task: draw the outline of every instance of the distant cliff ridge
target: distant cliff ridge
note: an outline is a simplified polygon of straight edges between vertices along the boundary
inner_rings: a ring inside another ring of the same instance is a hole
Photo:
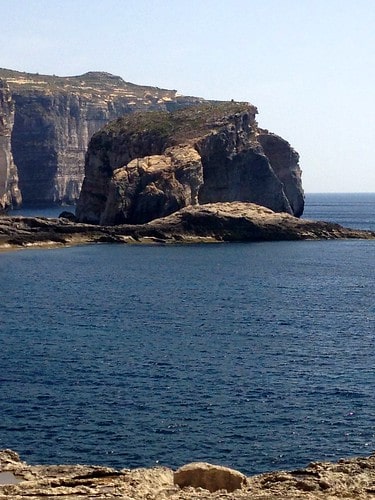
[[[258,128],[255,118],[258,109],[248,103],[231,102],[206,103],[170,112],[135,113],[112,122],[94,135],[90,142],[86,156],[85,177],[76,212],[78,221],[105,224],[142,224],[157,218],[164,217],[189,205],[223,202],[250,202],[267,207],[275,211],[301,216],[304,206],[304,199],[298,155],[285,139]]]
[[[2,122],[7,124],[7,134],[0,144],[1,157],[11,154],[18,169],[19,187],[25,204],[75,203],[78,198],[84,175],[84,158],[88,143],[92,135],[110,121],[129,113],[142,110],[171,110],[204,101],[200,98],[179,96],[176,91],[147,86],[140,86],[126,82],[117,76],[101,72],[90,72],[80,76],[64,77],[24,73],[0,68],[0,77],[7,88],[7,106],[1,101]],[[2,185],[16,183],[16,176],[13,170],[7,181],[1,180]],[[8,166],[5,170],[3,158],[0,174],[0,179],[5,179],[6,175],[1,172],[10,171]],[[11,134],[11,150],[6,146]],[[13,204],[18,204],[19,198],[13,196]]]

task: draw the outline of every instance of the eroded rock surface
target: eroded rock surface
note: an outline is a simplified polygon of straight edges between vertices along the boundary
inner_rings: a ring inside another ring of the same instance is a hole
[[[255,119],[257,109],[248,103],[207,103],[170,113],[164,112],[139,113],[115,121],[93,136],[89,145],[85,168],[85,177],[76,212],[79,221],[104,224],[117,223],[139,223],[166,216],[188,205],[222,202],[252,202],[279,212],[301,215],[304,207],[304,197],[297,154],[285,140],[258,129]]]
[[[0,213],[11,207],[17,207],[22,203],[21,194],[18,187],[18,173],[13,158],[11,144],[11,138],[14,122],[14,104],[9,87],[6,82],[0,79]]]
[[[166,149],[163,155],[154,155],[132,160],[124,167],[114,171],[109,183],[107,199],[105,209],[100,218],[100,224],[104,225],[125,223],[134,224],[144,223],[177,211],[182,207],[198,204],[198,193],[203,181],[203,172],[201,159],[197,151],[189,146],[177,146]]]
[[[299,155],[290,145],[286,140],[275,134],[260,129],[257,138],[275,173],[282,183],[284,191],[292,209],[292,213],[297,216],[301,216],[304,208],[301,198],[301,188],[300,184],[301,174],[301,170],[299,166]]]
[[[88,143],[93,134],[110,121],[126,114],[141,110],[170,110],[200,102],[201,98],[178,96],[176,91],[132,84],[117,76],[102,72],[90,72],[79,76],[63,77],[25,73],[0,68],[0,76],[9,88],[14,114],[14,125],[12,133],[11,149],[19,174],[19,185],[25,204],[73,203],[78,199],[84,175],[84,158]],[[0,155],[9,150],[0,143]]]
[[[375,497],[375,457],[343,459],[336,463],[324,462],[313,462],[305,468],[292,471],[278,471],[247,477],[239,472],[206,463],[200,464],[200,471],[216,471],[203,486],[181,485],[175,484],[180,472],[164,467],[157,467],[149,469],[125,469],[117,470],[107,467],[79,465],[29,465],[21,460],[18,455],[10,450],[2,450],[0,454],[0,472],[10,479],[8,483],[0,483],[0,500],[34,500],[63,498],[67,500],[102,500],[106,499],[139,500],[196,500],[200,499],[263,500],[282,500],[297,499],[316,500],[320,499],[331,500],[369,500]],[[195,465],[190,464],[184,467],[191,471],[195,468],[197,478],[198,471]],[[229,477],[236,478],[235,483],[227,482]],[[14,483],[13,478],[17,478],[18,483]],[[227,478],[223,482],[223,474]],[[228,484],[228,489],[222,487]]]
[[[166,217],[157,219],[144,224],[124,224],[112,226],[93,225],[75,222],[71,214],[66,212],[66,218],[55,219],[19,217],[0,217],[0,249],[18,248],[32,246],[64,246],[76,244],[109,242],[114,243],[164,243],[243,242],[293,240],[334,239],[354,238],[365,239],[375,239],[375,232],[348,229],[333,223],[300,219],[285,213],[276,213],[269,209],[251,203],[235,202],[188,206]]]
[[[174,472],[174,484],[182,488],[187,487],[202,488],[212,492],[223,490],[230,492],[240,489],[246,484],[246,476],[238,471],[226,467],[200,462],[195,462],[197,463],[186,464]]]

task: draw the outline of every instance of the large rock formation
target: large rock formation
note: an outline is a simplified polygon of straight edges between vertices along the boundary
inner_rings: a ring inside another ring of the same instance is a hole
[[[19,206],[21,202],[21,195],[18,186],[18,175],[16,167],[14,163],[11,148],[11,134],[13,129],[14,117],[14,105],[9,88],[6,82],[0,79],[0,212],[5,211],[12,206]]]
[[[220,103],[206,103],[172,112],[137,113],[112,122],[92,137],[86,158],[85,177],[76,213],[79,221],[102,224],[141,223],[165,216],[188,205],[235,201],[252,202],[274,210],[299,216],[303,213],[304,197],[301,182],[301,171],[298,164],[298,155],[285,140],[258,128],[255,120],[256,108],[248,103],[224,102]]]
[[[12,134],[12,153],[19,172],[19,185],[25,204],[74,203],[78,198],[84,174],[84,158],[88,143],[92,135],[110,121],[126,114],[141,110],[170,110],[202,101],[198,98],[179,96],[176,91],[136,85],[126,82],[119,77],[107,73],[90,72],[80,76],[62,77],[24,73],[0,68],[0,76],[10,88],[12,108],[7,119],[13,121],[14,110],[14,127],[9,123],[8,129]],[[0,143],[0,155],[9,157],[8,144]],[[14,184],[11,173],[2,183]]]

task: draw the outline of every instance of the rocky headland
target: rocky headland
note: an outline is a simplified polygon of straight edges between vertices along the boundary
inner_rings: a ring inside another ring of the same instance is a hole
[[[75,204],[80,196],[82,183],[85,176],[84,191],[79,201],[78,216],[81,221],[110,223],[125,222],[147,222],[151,196],[156,214],[153,218],[163,216],[189,204],[231,201],[250,201],[276,210],[302,215],[303,202],[298,155],[285,139],[258,128],[255,118],[257,107],[244,103],[231,103],[207,101],[201,98],[180,95],[174,90],[132,84],[115,75],[102,72],[89,72],[79,76],[63,77],[27,73],[0,68],[0,196],[2,209],[23,205]],[[127,199],[120,201],[119,196],[125,185],[126,172],[133,173],[128,180]],[[137,193],[137,209],[133,211],[134,199],[130,200],[131,192]],[[85,168],[85,156],[89,142],[88,160]],[[107,207],[102,210],[103,200],[97,200],[104,196]],[[191,113],[185,110],[195,107]],[[147,112],[153,116],[147,119]]]
[[[256,120],[257,108],[249,103],[229,102],[209,102],[199,98],[179,96],[176,91],[134,85],[110,74],[93,72],[74,77],[35,75],[0,69],[0,212],[11,206],[20,206],[22,197],[25,203],[69,203],[78,200],[75,214],[65,213],[58,219],[14,217],[0,216],[0,248],[67,245],[102,242],[137,243],[174,243],[357,238],[373,239],[374,233],[344,228],[336,224],[299,219],[305,207],[298,154],[285,139],[258,127]]]
[[[169,215],[185,207],[213,203],[240,202],[253,203],[267,207],[275,211],[301,216],[304,206],[304,199],[298,155],[284,139],[259,128],[255,119],[257,109],[249,103],[222,102],[218,103],[206,103],[170,112],[159,112],[137,113],[123,117],[109,124],[93,136],[88,147],[85,166],[85,176],[76,211],[77,219],[81,222],[105,225],[116,224],[140,224]]]
[[[84,175],[84,158],[88,143],[92,135],[110,121],[122,116],[136,111],[153,110],[171,110],[201,102],[203,99],[179,95],[176,90],[161,89],[156,87],[137,85],[125,81],[120,77],[104,72],[89,72],[79,76],[63,77],[48,75],[33,74],[0,68],[0,185],[7,183],[6,205],[11,200],[11,205],[17,207],[21,201],[19,194],[21,191],[24,204],[68,204],[75,203],[79,195]],[[4,198],[1,190],[0,198]]]
[[[291,471],[278,471],[247,477],[240,472],[225,467],[202,463],[188,464],[175,471],[166,467],[157,467],[146,469],[126,469],[116,470],[108,467],[81,465],[27,465],[13,450],[1,450],[0,455],[0,500],[38,500],[42,499],[91,500],[117,499],[130,500],[167,500],[227,499],[278,500],[298,499],[315,500],[321,499],[330,500],[367,500],[375,498],[375,456],[363,458],[341,459],[337,463],[323,462],[313,462],[305,468]]]
[[[99,225],[76,222],[74,214],[66,212],[59,219],[51,219],[40,217],[0,217],[0,250],[30,247],[49,247],[93,243],[165,244],[222,242],[243,242],[332,239],[375,239],[375,232],[349,229],[333,223],[301,219],[286,213],[277,213],[264,207],[250,203],[240,202],[231,202],[188,206],[168,216],[142,224]]]

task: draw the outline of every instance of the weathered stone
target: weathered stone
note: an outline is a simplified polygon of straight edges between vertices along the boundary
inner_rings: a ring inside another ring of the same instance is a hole
[[[185,465],[174,472],[174,484],[180,486],[181,488],[191,486],[195,488],[202,488],[212,492],[219,490],[225,490],[229,492],[232,492],[240,488],[246,484],[246,476],[235,470],[225,467],[217,465],[213,465],[208,463],[197,462]]]
[[[204,170],[204,181],[199,194],[200,204],[208,203],[242,201],[256,203],[280,212],[294,213],[291,207],[282,183],[257,139],[258,139],[258,129],[255,120],[255,109],[251,106],[247,106],[220,123],[215,133],[209,135],[198,142],[197,146],[202,158],[202,162]],[[303,200],[303,194],[300,177],[295,179],[296,189],[300,190]],[[289,170],[289,165],[285,163],[284,168]]]
[[[168,148],[163,155],[148,156],[130,161],[126,166],[114,171],[109,183],[108,196],[105,208],[99,223],[104,225],[125,223],[138,224],[147,222],[154,218],[160,218],[177,211],[185,206],[198,204],[198,192],[203,180],[202,166],[199,154],[194,148],[186,146]]]
[[[327,462],[312,463],[307,468],[294,471],[275,471],[246,478],[233,470],[234,475],[238,474],[245,479],[240,487],[231,491],[216,490],[211,492],[201,486],[178,487],[175,483],[179,473],[165,467],[157,467],[149,469],[117,470],[107,467],[83,465],[30,465],[19,460],[17,454],[12,461],[9,450],[0,452],[0,473],[6,473],[3,477],[11,482],[0,484],[0,500],[39,500],[43,498],[71,500],[102,500],[106,499],[141,500],[205,500],[209,499],[254,500],[278,500],[282,499],[295,500],[320,500],[324,499],[335,500],[370,500],[374,498],[375,490],[375,457],[347,459],[340,464]]]
[[[375,232],[348,229],[333,223],[305,220],[297,218],[285,213],[276,213],[269,209],[249,203],[235,202],[200,205],[191,205],[163,218],[156,219],[144,224],[104,226],[73,222],[65,218],[54,219],[19,217],[0,217],[0,249],[33,246],[67,245],[100,242],[123,243],[191,243],[240,241],[244,242],[286,240],[337,239],[352,238],[375,239]]]
[[[286,140],[276,135],[264,130],[260,130],[257,139],[269,161],[272,168],[280,181],[282,182],[284,191],[292,209],[292,213],[297,216],[301,216],[304,208],[304,199],[303,192],[300,185],[301,171],[299,164],[299,155],[290,145]]]
[[[83,222],[107,224],[128,223],[141,223],[165,216],[189,204],[203,204],[221,202],[250,202],[270,208],[275,211],[302,215],[304,198],[301,182],[301,172],[298,165],[298,156],[286,141],[277,137],[278,148],[283,150],[283,154],[275,155],[265,139],[266,149],[272,152],[272,162],[267,156],[258,139],[260,135],[255,119],[256,108],[248,103],[227,102],[206,104],[170,113],[143,113],[124,118],[109,125],[95,135],[90,143],[86,159],[85,178],[76,211],[77,219]]]
[[[10,92],[9,97],[14,115],[14,124],[11,143],[13,156],[19,172],[19,185],[25,204],[73,203],[78,199],[84,175],[84,159],[88,143],[93,134],[110,121],[126,114],[141,110],[171,110],[203,101],[199,98],[178,96],[176,91],[136,85],[126,82],[119,77],[104,72],[90,72],[80,76],[64,77],[24,73],[0,68],[0,75]],[[11,136],[7,136],[6,146],[0,142],[0,157],[5,154],[9,157],[8,143]],[[8,184],[16,177],[8,176]],[[2,101],[0,96],[0,115]]]

